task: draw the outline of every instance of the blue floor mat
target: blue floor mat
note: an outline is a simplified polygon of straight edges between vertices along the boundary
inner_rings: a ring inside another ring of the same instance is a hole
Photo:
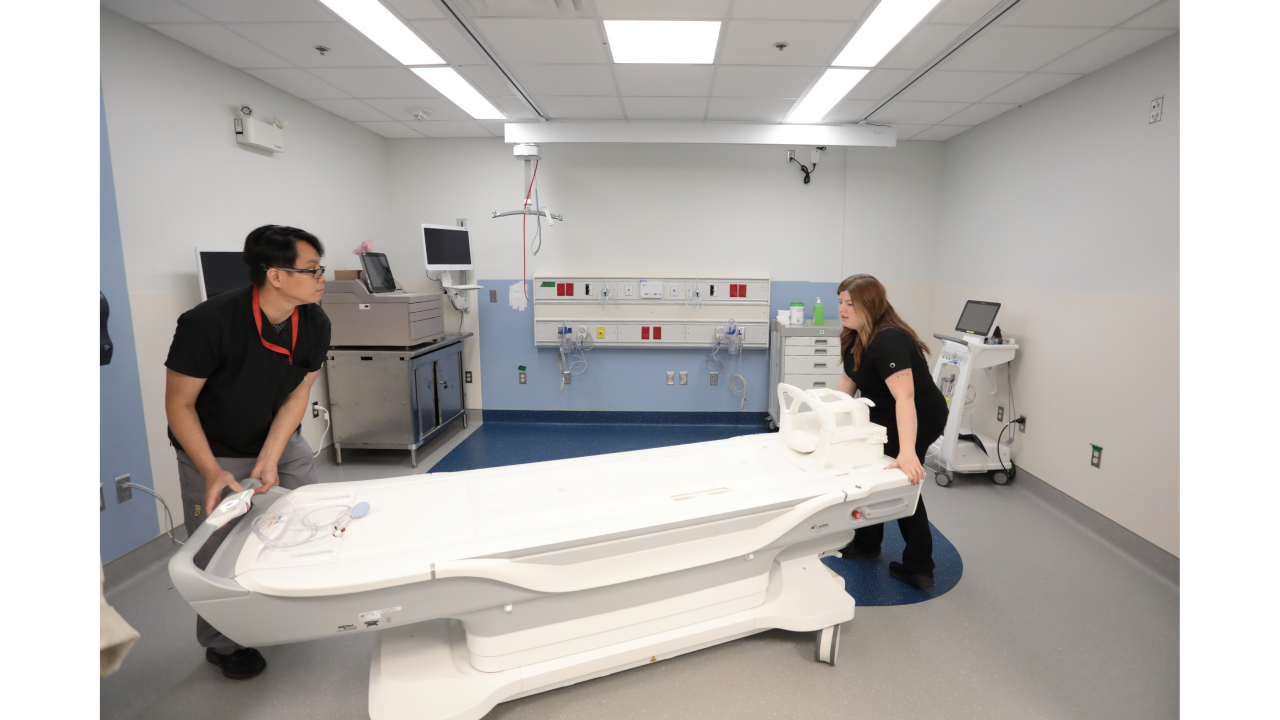
[[[724,439],[758,432],[754,428],[729,425],[572,424],[487,421],[431,468],[430,472],[451,472],[564,459]],[[887,606],[919,603],[944,594],[959,582],[963,569],[963,563],[957,550],[931,523],[936,586],[927,590],[921,590],[894,579],[888,573],[889,561],[900,561],[904,542],[895,522],[890,522],[885,530],[881,556],[875,559],[824,558],[823,562],[845,580],[847,592],[862,606]]]

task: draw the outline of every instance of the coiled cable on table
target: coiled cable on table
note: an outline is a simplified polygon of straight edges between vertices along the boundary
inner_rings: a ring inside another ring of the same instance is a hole
[[[332,528],[334,536],[340,536],[352,518],[352,505],[332,505],[314,509],[304,514],[282,511],[268,512],[255,518],[251,525],[252,532],[266,546],[278,549],[294,547],[308,543],[318,538],[325,529]],[[311,516],[324,511],[331,511],[335,509],[341,510],[331,522],[319,522]],[[306,536],[300,539],[282,540],[280,536],[292,530],[300,531]],[[283,529],[275,530],[275,538],[267,534],[277,527]]]

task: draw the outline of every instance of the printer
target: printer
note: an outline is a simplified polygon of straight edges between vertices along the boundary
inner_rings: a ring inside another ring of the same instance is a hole
[[[445,337],[442,293],[407,293],[391,274],[385,255],[380,253],[361,253],[361,259],[364,269],[359,279],[328,281],[320,304],[332,324],[331,345],[335,347],[410,347],[440,340]]]

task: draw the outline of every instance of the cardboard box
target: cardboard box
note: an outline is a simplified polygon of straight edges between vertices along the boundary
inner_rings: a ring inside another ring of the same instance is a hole
[[[352,281],[361,279],[362,271],[360,270],[336,270],[334,273],[334,280],[341,281]]]

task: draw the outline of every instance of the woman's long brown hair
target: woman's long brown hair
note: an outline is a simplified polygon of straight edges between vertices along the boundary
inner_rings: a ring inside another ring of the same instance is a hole
[[[854,331],[843,327],[841,335],[841,359],[853,356],[855,369],[861,364],[867,348],[878,333],[887,328],[898,328],[907,334],[924,355],[929,355],[929,348],[900,317],[888,301],[884,286],[874,276],[859,274],[847,278],[838,285],[838,293],[848,292],[855,312],[861,313],[864,325],[864,331]]]

